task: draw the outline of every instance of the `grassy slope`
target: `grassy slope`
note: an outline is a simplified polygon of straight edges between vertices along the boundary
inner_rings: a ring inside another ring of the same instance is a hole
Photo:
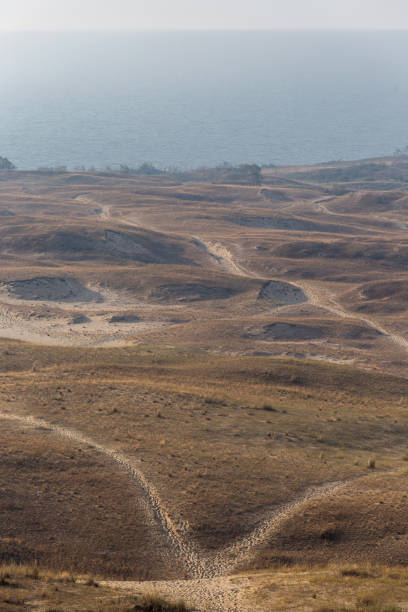
[[[404,189],[405,166],[397,160],[377,160],[376,164],[338,164],[316,168],[265,170],[264,179],[274,190],[227,185],[175,184],[171,178],[139,178],[98,175],[45,177],[17,173],[0,184],[0,206],[18,215],[1,217],[6,239],[13,234],[26,248],[2,252],[2,280],[43,273],[72,274],[86,282],[106,278],[108,287],[119,290],[124,286],[148,301],[151,291],[169,278],[182,283],[189,278],[235,288],[243,295],[235,301],[189,305],[186,314],[195,324],[170,330],[137,347],[104,350],[36,347],[28,344],[0,341],[0,409],[39,417],[77,429],[141,462],[144,473],[154,482],[172,517],[188,523],[188,533],[203,549],[214,550],[249,532],[265,515],[302,495],[308,487],[338,480],[351,480],[340,492],[308,501],[284,519],[240,569],[291,566],[244,577],[249,609],[392,610],[395,604],[407,609],[406,569],[359,566],[351,569],[343,563],[370,561],[391,565],[408,564],[406,503],[408,410],[408,380],[349,368],[298,361],[228,356],[228,351],[252,351],[255,345],[243,335],[252,315],[260,281],[234,277],[192,265],[142,265],[136,260],[97,254],[75,262],[58,249],[44,258],[42,233],[60,231],[70,216],[73,229],[85,235],[98,223],[100,239],[106,226],[129,234],[144,234],[150,248],[170,249],[203,266],[215,263],[189,239],[194,234],[225,242],[237,262],[267,278],[323,280],[347,309],[372,313],[387,327],[404,333],[406,233],[397,223],[405,221],[406,199],[385,196],[387,191]],[[2,559],[39,560],[44,566],[133,578],[177,577],[183,571],[173,562],[163,567],[163,555],[170,554],[157,536],[147,530],[138,503],[138,488],[100,454],[47,433],[2,422],[0,483],[3,532],[0,547]],[[329,226],[342,225],[341,233],[298,232],[242,227],[230,217],[294,217]],[[405,362],[380,343],[349,344],[348,349],[393,372],[406,372]],[[148,232],[121,227],[121,215],[146,225]],[[367,301],[361,292],[368,284],[386,292]],[[50,600],[50,605],[76,609],[66,592],[61,600]],[[99,218],[98,205],[113,206],[111,219]],[[383,283],[400,283],[402,294],[395,297]],[[207,354],[192,346],[226,351],[225,357]],[[81,587],[80,604],[92,601]],[[319,208],[314,199],[332,197]],[[151,234],[150,225],[169,234]],[[305,310],[304,317],[316,318],[316,311]],[[312,570],[296,565],[305,562],[315,564]],[[328,559],[338,564],[319,569]],[[399,301],[397,315],[389,307]],[[162,346],[167,341],[179,349]]]
[[[130,595],[126,596],[105,585],[99,583],[90,575],[77,575],[66,571],[58,572],[40,568],[37,564],[27,565],[12,564],[0,565],[0,609],[4,612],[19,610],[37,609],[58,612],[126,612],[186,612],[188,608],[181,602],[172,602],[154,594],[148,595]]]
[[[41,348],[17,343],[2,343],[1,409],[41,417],[48,421],[68,425],[141,461],[143,471],[155,484],[176,520],[188,520],[190,536],[206,549],[218,548],[253,528],[265,513],[303,494],[307,487],[325,482],[365,476],[357,488],[352,484],[340,495],[313,502],[294,515],[262,546],[254,563],[260,567],[272,563],[325,560],[329,545],[332,558],[357,559],[371,553],[373,560],[405,562],[404,543],[406,524],[402,489],[406,487],[407,381],[390,376],[369,374],[350,368],[262,358],[231,358],[149,347],[98,350]],[[143,546],[143,530],[134,515],[128,528],[117,517],[117,496],[112,492],[103,499],[103,475],[120,488],[119,479],[105,471],[113,466],[98,467],[101,506],[104,519],[101,528],[111,530],[113,539],[132,532],[131,542]],[[124,573],[123,560],[100,557],[98,570],[137,577],[144,569],[135,559]],[[26,546],[39,546],[20,514],[8,508],[9,516],[22,519],[13,532],[16,538],[26,537]],[[74,474],[66,473],[67,485],[79,481],[81,463],[74,454]],[[365,510],[372,497],[385,503],[372,505],[368,522]],[[80,515],[80,499],[70,498],[70,507]],[[97,541],[94,521],[90,521],[90,534]],[[372,458],[376,458],[376,471],[366,467]],[[379,538],[387,538],[387,547],[378,546]],[[50,488],[49,477],[43,474],[44,485]],[[45,514],[53,512],[53,504],[44,508]],[[359,527],[349,530],[350,521]],[[85,488],[83,499],[91,494]]]

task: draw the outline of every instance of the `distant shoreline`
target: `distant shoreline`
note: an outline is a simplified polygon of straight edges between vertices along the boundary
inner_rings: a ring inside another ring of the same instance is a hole
[[[32,168],[16,167],[13,169],[0,168],[0,172],[27,173],[51,173],[55,174],[62,173],[79,174],[83,173],[86,174],[93,173],[130,175],[155,174],[169,175],[181,173],[193,173],[201,171],[210,171],[255,166],[263,170],[280,170],[302,168],[315,168],[331,166],[340,167],[345,166],[367,164],[389,163],[404,160],[408,161],[408,151],[407,153],[350,159],[345,159],[322,161],[314,163],[275,164],[269,163],[260,164],[253,162],[243,162],[239,164],[231,164],[226,162],[216,165],[207,165],[187,167],[171,167],[165,168],[156,166],[148,161],[135,167],[124,164],[115,164],[105,167],[84,166],[76,167],[71,167],[63,165]],[[145,173],[143,167],[147,167]]]

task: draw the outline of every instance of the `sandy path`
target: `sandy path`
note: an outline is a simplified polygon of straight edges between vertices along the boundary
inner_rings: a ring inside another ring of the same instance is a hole
[[[234,584],[234,579],[227,576],[238,564],[255,556],[258,549],[268,538],[272,532],[278,530],[289,517],[301,510],[310,501],[337,492],[355,479],[339,482],[326,483],[317,487],[310,487],[299,497],[269,513],[252,532],[211,556],[202,552],[191,540],[184,525],[175,523],[166,509],[156,489],[147,479],[139,467],[137,461],[73,429],[51,423],[39,418],[14,414],[0,410],[0,419],[7,420],[35,429],[45,429],[59,436],[105,455],[114,462],[138,484],[142,492],[140,502],[153,533],[158,533],[168,546],[173,558],[165,559],[169,563],[177,562],[191,578],[185,580],[146,582],[122,581],[107,581],[103,584],[137,593],[147,593],[154,590],[172,598],[182,598],[203,610],[216,610],[220,612],[246,610],[239,602],[239,591]]]
[[[75,201],[80,202],[84,204],[96,206],[98,207],[98,213],[101,219],[107,220],[111,218],[111,212],[112,206],[103,204],[99,202],[88,196],[80,195],[75,198]]]
[[[392,333],[387,330],[377,322],[372,319],[364,317],[360,317],[355,313],[348,311],[336,302],[334,295],[320,285],[313,283],[303,281],[299,281],[298,284],[304,291],[308,298],[310,304],[323,309],[341,318],[359,321],[376,330],[388,338],[392,342],[401,348],[408,352],[408,340],[397,334]]]
[[[141,223],[136,220],[132,220],[127,217],[123,216],[114,217],[112,214],[112,210],[113,206],[111,205],[104,204],[88,196],[76,196],[76,200],[86,204],[90,204],[96,207],[101,220],[113,220],[120,224],[141,229],[146,229],[152,231],[158,232],[162,231],[153,226],[146,223]]]
[[[216,556],[213,562],[216,571],[213,575],[222,575],[231,573],[241,562],[251,560],[256,554],[259,547],[267,541],[273,531],[277,531],[288,518],[302,510],[307,503],[313,500],[318,499],[337,492],[349,484],[352,479],[341,482],[329,482],[317,487],[310,487],[301,496],[290,502],[269,513],[251,533],[244,537],[236,540],[237,541],[223,550]]]
[[[157,592],[172,599],[181,599],[203,611],[212,610],[220,612],[252,612],[252,608],[244,604],[242,600],[243,591],[249,584],[249,580],[242,576],[236,577],[228,576],[241,562],[249,560],[254,557],[259,547],[266,542],[272,533],[280,528],[287,519],[297,512],[302,511],[303,507],[310,501],[337,492],[348,485],[353,479],[342,482],[327,483],[319,487],[311,487],[299,498],[280,507],[268,516],[248,535],[237,540],[231,545],[217,553],[210,562],[207,571],[208,578],[177,581],[136,582],[132,581],[107,581],[102,584],[137,594]]]
[[[323,214],[337,217],[344,218],[344,214],[335,212],[326,206],[325,202],[329,202],[336,198],[330,197],[323,200],[314,200],[313,203],[315,206],[315,211]],[[385,222],[389,223],[395,227],[406,231],[407,227],[397,218],[392,218],[376,214],[373,217],[381,223]],[[382,234],[389,234],[389,228],[381,229],[377,226],[376,231]],[[359,224],[361,227],[361,222]]]
[[[100,212],[101,219],[107,220],[111,218],[111,206],[107,205],[101,204],[101,214]]]
[[[329,197],[312,201],[315,206],[315,211],[325,213],[323,214],[339,217],[344,217],[344,213],[338,213],[330,209],[325,204],[338,198]],[[398,218],[385,216],[379,214],[375,214],[374,218],[381,222],[387,222],[401,229],[408,229]],[[385,231],[378,228],[377,231]]]
[[[161,535],[170,546],[174,555],[189,574],[196,577],[204,574],[204,569],[196,551],[184,535],[185,529],[184,525],[176,525],[168,514],[155,487],[148,481],[138,466],[136,460],[130,459],[121,452],[110,448],[73,429],[51,423],[39,418],[13,414],[6,412],[0,412],[0,418],[16,422],[34,429],[43,428],[49,430],[62,437],[96,451],[106,456],[113,461],[135,481],[140,487],[143,493],[142,505],[145,511],[148,524],[153,528],[159,527]]]
[[[336,198],[330,197],[314,200],[313,201],[314,206],[315,204],[315,209],[317,212],[321,212],[327,215],[338,216],[343,216],[340,214],[335,212],[328,209],[325,203],[327,202],[334,201],[332,200]]]
[[[168,545],[173,556],[169,563],[177,561],[191,579],[186,580],[155,582],[105,582],[110,586],[136,593],[156,590],[173,598],[180,597],[204,610],[232,611],[244,610],[234,579],[225,576],[240,563],[254,557],[258,549],[270,536],[272,532],[279,529],[289,517],[301,510],[310,501],[338,492],[352,481],[325,483],[320,486],[307,489],[301,496],[267,514],[252,532],[211,556],[200,551],[189,536],[187,527],[183,524],[177,524],[169,515],[156,489],[146,478],[136,460],[128,458],[121,452],[108,447],[77,431],[33,417],[0,412],[0,419],[13,421],[32,428],[45,428],[60,436],[105,455],[114,462],[138,484],[142,492],[141,502],[149,525]],[[408,341],[403,337],[390,333],[373,320],[356,316],[341,307],[327,289],[315,284],[301,281],[297,285],[304,290],[310,304],[326,310],[339,317],[358,320],[379,331],[400,347],[408,351]],[[237,264],[231,252],[221,243],[198,238],[193,239],[203,247],[222,270],[233,275],[261,280],[265,279]],[[84,196],[79,196],[80,201],[97,205],[101,210],[101,219],[112,219],[111,206],[100,204]],[[117,222],[134,227],[147,227],[123,217],[117,217]],[[5,313],[10,323],[10,314]]]
[[[162,596],[174,601],[181,600],[201,612],[252,612],[252,608],[243,605],[241,590],[251,582],[244,577],[220,577],[222,578],[166,581],[138,582],[130,581],[102,581],[101,585],[106,586],[123,591],[131,595],[158,593]]]
[[[218,242],[210,241],[194,236],[193,239],[195,243],[206,251],[221,270],[235,276],[250,277],[250,273],[245,269],[235,262],[232,254],[225,246]]]
[[[193,546],[188,542],[183,534],[183,526],[176,525],[169,516],[156,490],[133,461],[120,452],[112,449],[95,441],[89,437],[75,430],[54,424],[38,418],[13,414],[5,412],[0,412],[0,419],[12,421],[34,429],[47,429],[64,438],[103,454],[112,460],[134,480],[141,488],[143,497],[140,501],[145,513],[147,521],[153,531],[159,526],[159,532],[169,545],[173,554],[189,576],[194,576],[193,579],[170,581],[142,582],[126,581],[104,581],[104,585],[123,590],[133,594],[157,592],[172,599],[182,599],[196,606],[201,610],[216,610],[220,612],[237,612],[242,609],[238,604],[238,589],[231,585],[228,578],[219,578],[215,580],[200,578],[196,577],[207,573]],[[174,564],[174,558],[168,558],[167,563]]]
[[[233,570],[239,563],[255,554],[258,546],[265,542],[272,531],[278,529],[284,521],[310,501],[336,491],[345,486],[350,480],[342,482],[334,482],[308,488],[301,496],[267,514],[250,534],[236,541],[214,555],[204,555],[189,538],[185,525],[175,523],[170,517],[156,489],[147,479],[139,467],[139,461],[130,458],[121,452],[111,448],[74,429],[48,422],[43,419],[27,415],[19,415],[5,411],[0,411],[0,419],[12,421],[34,429],[42,428],[53,432],[57,435],[105,455],[131,476],[143,490],[143,502],[149,522],[153,526],[159,525],[161,534],[170,545],[175,556],[184,566],[189,575],[195,578],[212,578],[221,576]]]
[[[334,296],[325,289],[315,284],[300,281],[296,284],[303,289],[308,299],[309,303],[318,307],[324,309],[341,318],[353,319],[361,322],[378,331],[399,347],[408,352],[408,340],[400,335],[391,333],[374,320],[364,317],[360,317],[355,313],[350,312],[340,306],[335,300]],[[195,243],[205,249],[210,256],[223,271],[233,275],[248,278],[264,281],[267,279],[245,268],[236,262],[232,253],[229,249],[219,242],[215,241],[210,241],[200,237],[192,236]],[[330,197],[326,199],[314,200],[317,209],[326,214],[337,216],[342,216],[337,213],[331,211],[325,206],[324,202],[334,199]],[[140,227],[144,227],[142,225],[131,221],[124,217],[119,220],[126,225]],[[273,308],[272,314],[287,308],[293,307],[293,305],[284,305]],[[110,216],[110,207],[106,207],[109,211]]]
[[[378,331],[399,347],[408,352],[408,340],[400,335],[391,333],[378,323],[372,319],[364,317],[360,317],[355,313],[349,312],[338,304],[335,300],[334,296],[326,289],[317,284],[303,281],[297,281],[294,285],[300,287],[305,293],[310,304],[328,311],[337,316],[344,319],[352,319],[361,322]],[[245,277],[264,281],[265,279],[255,273],[250,271],[235,263],[232,253],[225,247],[219,243],[214,243],[202,240],[199,241],[217,261],[224,270],[232,274]],[[284,308],[288,308],[294,305],[284,305],[274,309],[271,313],[276,313]]]

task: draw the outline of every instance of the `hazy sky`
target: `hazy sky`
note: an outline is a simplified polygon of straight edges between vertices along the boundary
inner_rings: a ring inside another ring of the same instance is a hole
[[[0,0],[0,30],[117,29],[196,29],[221,28],[254,29],[321,28],[408,29],[408,0]]]

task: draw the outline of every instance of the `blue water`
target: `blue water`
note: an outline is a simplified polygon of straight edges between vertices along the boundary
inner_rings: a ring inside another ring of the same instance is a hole
[[[408,32],[272,32],[72,33],[0,33],[0,155],[6,155],[20,168],[66,165],[70,168],[81,166],[102,168],[123,163],[135,166],[147,160],[161,167],[183,167],[212,166],[224,161],[286,164],[360,158],[388,154],[408,144]]]

